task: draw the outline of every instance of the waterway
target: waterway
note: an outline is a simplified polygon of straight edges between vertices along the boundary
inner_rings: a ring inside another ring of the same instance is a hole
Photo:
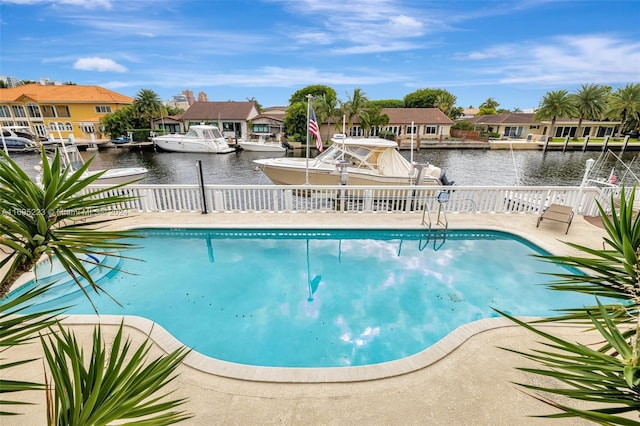
[[[479,186],[502,185],[543,186],[550,185],[571,186],[580,184],[584,176],[586,161],[590,159],[598,160],[593,169],[592,177],[607,178],[613,169],[620,180],[626,175],[625,182],[633,182],[632,175],[625,170],[625,166],[610,154],[605,156],[593,151],[587,152],[574,151],[570,152],[552,151],[548,152],[525,150],[449,149],[424,149],[417,152],[401,151],[403,156],[416,162],[430,162],[445,170],[447,177],[458,185],[472,185]],[[274,153],[266,153],[242,151],[228,154],[192,154],[131,150],[120,148],[114,148],[81,153],[84,159],[95,156],[91,166],[92,170],[125,167],[146,167],[150,174],[140,183],[153,184],[194,184],[198,183],[197,160],[202,162],[204,184],[270,185],[271,181],[253,163],[254,159],[274,157]],[[31,176],[35,176],[34,166],[40,161],[37,153],[21,154],[12,154],[12,158]],[[634,173],[640,177],[640,161],[634,151],[622,154],[616,153]],[[304,149],[277,155],[305,156]],[[317,154],[313,149],[311,157]]]

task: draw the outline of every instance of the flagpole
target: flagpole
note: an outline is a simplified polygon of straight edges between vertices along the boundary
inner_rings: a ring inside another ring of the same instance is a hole
[[[310,94],[306,95],[307,101],[307,118],[306,123],[307,121],[306,144],[306,156],[305,177],[305,185],[309,185],[309,140],[310,106],[310,101],[313,95]]]

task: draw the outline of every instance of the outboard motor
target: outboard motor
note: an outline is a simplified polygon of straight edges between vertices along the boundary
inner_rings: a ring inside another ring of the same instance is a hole
[[[455,182],[453,181],[449,181],[444,171],[443,170],[440,176],[440,180],[443,186],[450,186],[454,185]]]
[[[289,149],[293,150],[294,148],[291,144],[286,141],[284,141],[280,144],[284,147],[288,149]]]

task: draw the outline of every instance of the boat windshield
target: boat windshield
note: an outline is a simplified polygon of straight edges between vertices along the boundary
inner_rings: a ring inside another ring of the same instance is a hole
[[[351,167],[364,168],[375,170],[378,168],[378,159],[380,152],[384,151],[384,148],[380,148],[356,145],[344,145],[339,143],[335,143],[316,158],[317,161],[330,164],[334,164],[343,160],[349,163]]]

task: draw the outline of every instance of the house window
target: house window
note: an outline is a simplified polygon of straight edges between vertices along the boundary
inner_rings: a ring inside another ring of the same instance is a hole
[[[358,126],[352,126],[350,130],[350,136],[355,137],[363,136],[363,131],[362,127]]]
[[[427,135],[433,135],[437,134],[437,126],[431,125],[425,125],[424,128],[424,134]]]
[[[267,124],[253,124],[253,132],[256,133],[269,133],[269,125]]]
[[[42,115],[45,117],[56,117],[55,113],[55,109],[53,106],[49,105],[43,105],[40,107],[42,111]]]
[[[370,136],[379,136],[381,129],[381,127],[379,126],[372,126],[369,131],[370,132]]]
[[[50,121],[49,126],[50,131],[56,131],[58,129],[57,126],[56,122],[51,122]]]
[[[591,127],[589,126],[582,128],[582,133],[581,137],[585,137],[589,135],[590,135],[591,131]]]
[[[55,106],[56,110],[56,116],[59,117],[70,117],[70,112],[68,106],[64,105],[57,105]]]
[[[111,106],[107,105],[96,105],[95,108],[95,112],[99,114],[107,114],[111,113]]]
[[[554,137],[565,137],[567,136],[574,137],[576,133],[577,128],[572,126],[558,126],[560,127],[556,127]]]
[[[16,126],[25,127],[30,127],[29,122],[27,121],[16,121]]]
[[[81,131],[85,133],[95,133],[95,129],[93,123],[81,123],[80,126]]]
[[[35,126],[34,124],[35,131],[37,135],[43,137],[47,137],[48,135],[47,127],[42,124],[36,124]]]
[[[409,125],[405,127],[405,134],[412,135],[410,134],[414,134],[414,136],[417,132],[417,126],[409,126]]]
[[[68,131],[73,131],[73,126],[70,122],[66,122],[65,125],[65,130]]]
[[[1,106],[0,107],[0,117],[5,117],[10,118],[11,116],[10,111],[8,106],[3,105]]]
[[[397,136],[399,136],[400,132],[400,127],[398,126],[387,126],[386,129],[387,131],[392,133]]]
[[[12,108],[14,117],[25,117],[27,116],[25,112],[24,107],[20,105],[13,105]]]
[[[520,126],[505,126],[504,134],[502,134],[506,137],[517,138],[522,138],[524,135],[524,127]]]
[[[27,106],[29,117],[35,118],[39,118],[42,117],[40,110],[37,104],[31,103],[30,102]]]

